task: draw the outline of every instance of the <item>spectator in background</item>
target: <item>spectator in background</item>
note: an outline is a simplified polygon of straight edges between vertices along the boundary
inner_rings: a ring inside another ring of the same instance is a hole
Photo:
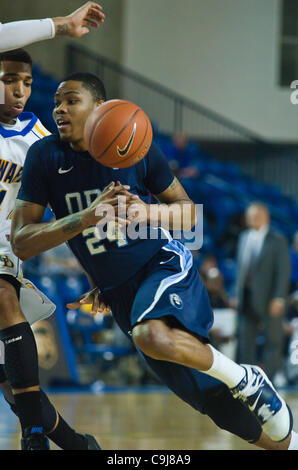
[[[218,268],[218,265],[217,260],[215,256],[211,254],[206,254],[201,264],[199,269],[199,273],[202,279],[205,284],[206,285],[208,273],[212,268]]]
[[[290,288],[291,292],[298,290],[298,232],[296,232],[293,239],[293,243],[291,249],[290,248],[291,268],[291,286]]]
[[[238,321],[238,339],[237,362],[242,363],[256,363],[256,338],[260,330],[263,329],[265,339],[262,362],[267,375],[271,380],[280,368],[283,362],[284,333],[283,326],[286,299],[289,291],[290,265],[288,244],[284,236],[276,232],[270,228],[270,215],[265,205],[256,202],[249,206],[245,215],[248,228],[241,235],[239,240],[237,257],[238,267],[236,290],[239,316]]]
[[[223,323],[230,319],[225,316],[223,318],[223,309],[227,309],[231,308],[231,304],[224,287],[224,278],[218,267],[210,267],[206,272],[204,281],[209,297],[211,306],[214,311],[214,324],[210,331],[210,336],[212,344],[217,348],[221,350],[222,346],[230,341],[234,338],[235,331],[232,327],[228,328],[223,328]],[[206,261],[205,267],[213,261],[211,257]]]
[[[217,308],[215,309],[224,308],[230,308],[230,302],[227,294],[224,287],[224,280],[222,274],[217,267],[213,267],[208,270],[206,277],[205,286],[206,286],[212,308]]]
[[[176,133],[173,137],[171,145],[164,149],[165,155],[169,162],[170,167],[175,173],[178,178],[193,178],[197,177],[199,173],[197,168],[194,163],[198,156],[198,147],[194,144],[189,142],[186,137],[183,133]]]

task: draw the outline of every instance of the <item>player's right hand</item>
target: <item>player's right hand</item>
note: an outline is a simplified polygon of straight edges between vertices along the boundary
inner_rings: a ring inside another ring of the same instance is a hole
[[[131,198],[132,194],[128,192],[131,186],[123,185],[118,182],[111,182],[95,200],[91,204],[88,208],[84,210],[84,221],[89,226],[95,226],[102,221],[105,222],[112,221],[117,222],[120,226],[129,225],[130,221],[126,219],[126,205],[128,205]]]
[[[91,311],[86,313],[92,316],[98,315],[98,313],[106,315],[111,315],[111,308],[104,303],[101,299],[100,292],[99,294],[99,289],[96,287],[86,293],[82,295],[74,302],[66,304],[67,308],[77,310],[83,305],[92,305]]]

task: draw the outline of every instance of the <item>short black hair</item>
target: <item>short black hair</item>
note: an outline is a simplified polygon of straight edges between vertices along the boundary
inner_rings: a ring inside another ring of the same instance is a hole
[[[66,77],[63,81],[77,81],[81,82],[84,87],[91,93],[95,101],[102,101],[100,100],[106,101],[106,92],[105,87],[103,83],[97,76],[90,73],[75,73]]]
[[[17,49],[0,53],[0,63],[4,61],[22,62],[25,63],[29,64],[32,69],[32,59],[28,52],[23,49],[19,48],[21,49]]]

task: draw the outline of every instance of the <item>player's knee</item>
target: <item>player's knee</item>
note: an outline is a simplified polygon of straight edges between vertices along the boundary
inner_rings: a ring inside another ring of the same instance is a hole
[[[174,347],[173,337],[172,337],[170,328],[166,326],[162,320],[148,320],[134,327],[132,334],[133,340],[136,346],[146,355],[152,358],[160,360],[167,360],[171,358],[173,353]]]

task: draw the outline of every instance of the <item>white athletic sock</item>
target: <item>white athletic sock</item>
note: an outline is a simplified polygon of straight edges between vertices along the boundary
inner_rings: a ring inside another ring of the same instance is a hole
[[[292,431],[291,438],[291,439],[288,450],[298,450],[298,434],[296,432]]]
[[[210,369],[203,372],[221,381],[226,384],[229,388],[233,388],[238,385],[245,375],[245,369],[224,355],[209,344],[207,346],[212,350],[213,356],[213,363]]]

